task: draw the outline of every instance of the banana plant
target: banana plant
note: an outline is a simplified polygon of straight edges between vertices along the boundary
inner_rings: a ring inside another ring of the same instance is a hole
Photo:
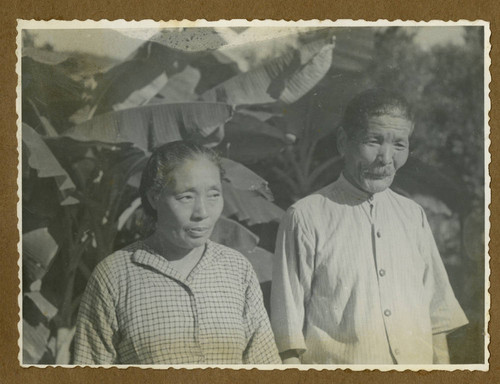
[[[71,361],[70,345],[78,304],[87,279],[96,264],[120,245],[120,233],[129,230],[137,236],[138,227],[148,228],[141,217],[137,191],[138,177],[151,150],[158,145],[172,140],[189,139],[214,148],[230,158],[222,159],[226,172],[223,182],[225,205],[223,216],[214,232],[213,239],[237,248],[251,260],[262,282],[270,281],[269,268],[271,254],[260,246],[259,239],[249,228],[279,220],[283,211],[274,204],[266,181],[236,161],[240,152],[242,160],[251,161],[277,155],[292,141],[285,130],[271,123],[273,118],[282,115],[285,106],[302,98],[325,76],[331,65],[335,37],[324,29],[296,37],[269,60],[253,62],[245,66],[241,62],[223,63],[221,57],[237,58],[235,52],[184,52],[156,41],[148,42],[127,60],[103,74],[89,98],[82,86],[64,75],[56,63],[39,63],[40,55],[27,55],[23,81],[23,114],[36,129],[25,126],[23,134],[23,239],[26,243],[23,269],[25,363],[67,363]],[[30,81],[41,81],[41,72],[59,75],[53,85],[47,75],[42,81],[57,88],[58,93],[35,93],[41,86],[30,88]],[[58,109],[58,96],[71,96],[68,108]],[[243,140],[250,144],[245,160]],[[42,103],[47,96],[55,97],[50,104]],[[29,102],[38,96],[37,103]]]

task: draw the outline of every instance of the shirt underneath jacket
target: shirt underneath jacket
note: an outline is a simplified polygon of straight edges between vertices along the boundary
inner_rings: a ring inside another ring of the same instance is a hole
[[[80,305],[75,338],[75,364],[236,364],[247,363],[256,364],[281,363],[264,305],[259,283],[251,265],[243,255],[227,247],[208,241],[202,258],[186,278],[182,277],[165,258],[157,254],[142,242],[137,242],[107,257],[95,269],[88,283]]]
[[[432,335],[448,332],[468,322],[454,295],[424,212],[418,204],[388,189],[382,192],[371,195],[353,186],[342,175],[337,181],[294,204],[288,211],[280,227],[275,258],[271,299],[271,321],[279,351],[296,350],[301,354],[301,363],[352,364],[433,364]]]

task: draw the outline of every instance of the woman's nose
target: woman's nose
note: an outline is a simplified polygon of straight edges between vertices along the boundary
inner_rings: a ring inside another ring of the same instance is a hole
[[[207,205],[204,199],[203,198],[199,198],[196,202],[193,211],[193,217],[196,219],[204,219],[208,216]]]

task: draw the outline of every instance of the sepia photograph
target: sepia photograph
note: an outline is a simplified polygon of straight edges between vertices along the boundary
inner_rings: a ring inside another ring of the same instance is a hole
[[[428,22],[303,21],[299,22],[242,20],[162,22],[19,20],[17,41],[19,174],[19,359],[21,366],[142,366],[156,368],[204,367],[277,369],[488,370],[489,274],[489,125],[489,23],[482,21]]]

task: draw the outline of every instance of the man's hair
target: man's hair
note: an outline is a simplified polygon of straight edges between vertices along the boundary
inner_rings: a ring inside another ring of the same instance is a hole
[[[404,97],[397,92],[379,88],[374,88],[362,92],[355,96],[348,104],[344,112],[343,118],[341,122],[341,126],[350,139],[358,132],[366,128],[367,122],[370,117],[386,115],[401,117],[413,122],[413,116],[410,106]]]
[[[148,194],[152,192],[155,197],[159,194],[166,185],[174,185],[175,181],[172,173],[187,160],[203,157],[210,161],[219,168],[222,177],[223,171],[221,164],[220,158],[215,151],[192,142],[184,141],[175,141],[164,144],[154,149],[143,171],[139,191],[143,208],[146,214],[156,220],[157,216],[156,211],[151,205],[148,198]]]

